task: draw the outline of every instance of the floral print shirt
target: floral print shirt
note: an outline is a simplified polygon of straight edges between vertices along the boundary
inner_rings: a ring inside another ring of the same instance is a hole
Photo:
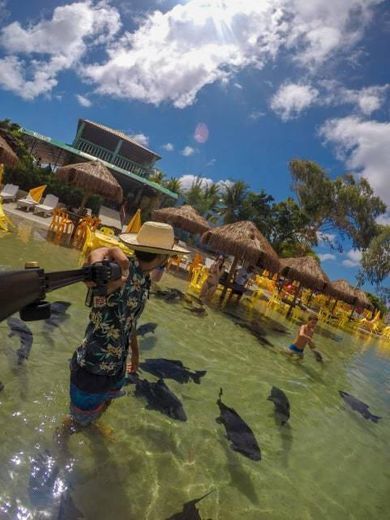
[[[94,302],[90,315],[90,321],[87,327],[84,340],[81,345],[76,351],[77,362],[79,366],[94,374],[109,376],[114,376],[124,371],[131,337],[136,331],[137,321],[144,309],[150,291],[150,277],[141,270],[137,259],[133,255],[130,259],[129,276],[125,285],[120,289],[103,298],[99,297]]]

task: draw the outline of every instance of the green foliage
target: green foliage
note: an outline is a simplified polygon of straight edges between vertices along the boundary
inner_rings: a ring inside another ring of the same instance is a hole
[[[218,208],[220,196],[220,190],[217,184],[208,185],[201,177],[196,177],[194,180],[190,189],[182,193],[185,199],[186,203],[195,208],[200,214],[206,218],[212,218],[216,213]]]
[[[361,262],[362,268],[358,278],[360,284],[366,280],[375,285],[379,286],[390,274],[390,225],[385,226],[379,226],[380,231],[378,235],[373,238],[370,243],[368,248],[363,252]]]
[[[169,179],[164,181],[163,183],[164,187],[171,191],[175,193],[180,193],[181,187],[181,181],[177,178],[173,177]]]
[[[226,183],[222,191],[220,214],[223,218],[224,224],[236,222],[242,219],[242,209],[249,194],[249,187],[244,181],[237,181],[233,183]]]
[[[309,218],[313,236],[316,231],[328,232],[336,230],[350,239],[354,249],[363,249],[367,248],[372,237],[378,234],[378,226],[375,219],[386,211],[386,206],[380,198],[374,195],[371,187],[366,179],[362,178],[356,180],[352,175],[348,174],[335,180],[331,180],[323,169],[314,162],[295,159],[290,162],[290,170],[293,181],[293,189],[296,193],[301,210]]]
[[[385,300],[378,296],[368,292],[366,292],[367,295],[373,306],[381,312],[382,316],[386,314],[387,314],[388,311],[386,305]]]
[[[27,146],[23,138],[23,134],[20,130],[21,127],[17,124],[12,122],[8,119],[0,120],[0,134],[7,142],[17,155],[21,164],[25,167],[32,168],[33,164],[33,158],[29,151]]]

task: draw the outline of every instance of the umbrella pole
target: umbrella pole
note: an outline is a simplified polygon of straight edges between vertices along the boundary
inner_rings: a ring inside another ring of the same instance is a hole
[[[336,299],[332,308],[331,313],[332,314],[333,314],[335,310],[338,303],[338,300]]]
[[[315,291],[311,290],[308,300],[306,303],[306,305],[309,305],[312,299],[314,292]]]
[[[235,257],[231,266],[227,279],[226,284],[223,289],[220,298],[222,302],[225,297],[228,289],[228,284],[230,284],[236,269],[238,261],[237,257]]]
[[[87,202],[91,195],[91,193],[89,192],[85,192],[82,199],[79,210],[80,210],[80,212],[84,209]]]
[[[355,310],[356,304],[354,304],[352,308],[352,310],[349,316],[348,321],[351,321],[353,314]]]

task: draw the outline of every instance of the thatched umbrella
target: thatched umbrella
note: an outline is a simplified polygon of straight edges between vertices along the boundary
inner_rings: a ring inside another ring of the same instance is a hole
[[[328,294],[336,299],[335,304],[333,308],[334,309],[336,305],[338,300],[341,300],[353,306],[356,303],[357,297],[355,290],[346,280],[341,279],[330,283],[328,287]]]
[[[152,219],[159,222],[167,223],[194,234],[201,234],[210,229],[210,226],[206,219],[201,216],[191,205],[185,205],[180,207],[173,207],[154,210],[152,214]]]
[[[356,295],[358,305],[359,305],[366,308],[371,308],[371,310],[373,306],[366,293],[360,289],[354,287],[354,291]]]
[[[230,281],[237,265],[238,261],[247,261],[255,265],[260,266],[272,272],[278,272],[280,265],[278,256],[267,240],[252,222],[248,221],[242,221],[210,229],[203,234],[201,240],[202,244],[208,246],[213,250],[222,253],[235,256],[229,275],[228,282]],[[221,295],[222,299],[228,290],[226,285]]]
[[[281,267],[280,274],[285,277],[293,281],[298,281],[299,285],[289,309],[287,315],[291,313],[292,309],[295,305],[301,286],[314,290],[318,290],[324,292],[330,282],[328,277],[324,271],[321,268],[317,260],[311,256],[304,256],[306,257],[288,258],[280,259]]]
[[[7,166],[11,167],[16,165],[18,161],[19,160],[17,155],[16,154],[7,142],[1,135],[0,137],[0,163],[2,163]]]
[[[79,209],[83,209],[89,197],[94,194],[99,195],[107,199],[120,203],[123,197],[123,193],[121,187],[115,178],[105,166],[99,161],[92,161],[68,165],[62,167],[57,170],[57,177],[71,185],[81,188],[85,191],[85,193]]]

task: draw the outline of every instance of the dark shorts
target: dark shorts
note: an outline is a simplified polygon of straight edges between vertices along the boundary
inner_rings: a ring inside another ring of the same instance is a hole
[[[70,414],[75,421],[82,426],[86,426],[97,420],[105,410],[111,400],[118,398],[126,394],[122,389],[125,383],[125,370],[116,376],[107,376],[94,374],[79,366],[73,357],[71,364],[70,387]]]
[[[289,347],[289,350],[296,354],[297,354],[303,357],[304,353],[304,351],[303,350],[298,348],[295,344],[291,344]]]
[[[245,286],[240,285],[236,284],[234,284],[232,290],[232,294],[234,295],[238,295],[242,296],[244,293],[246,289]]]

